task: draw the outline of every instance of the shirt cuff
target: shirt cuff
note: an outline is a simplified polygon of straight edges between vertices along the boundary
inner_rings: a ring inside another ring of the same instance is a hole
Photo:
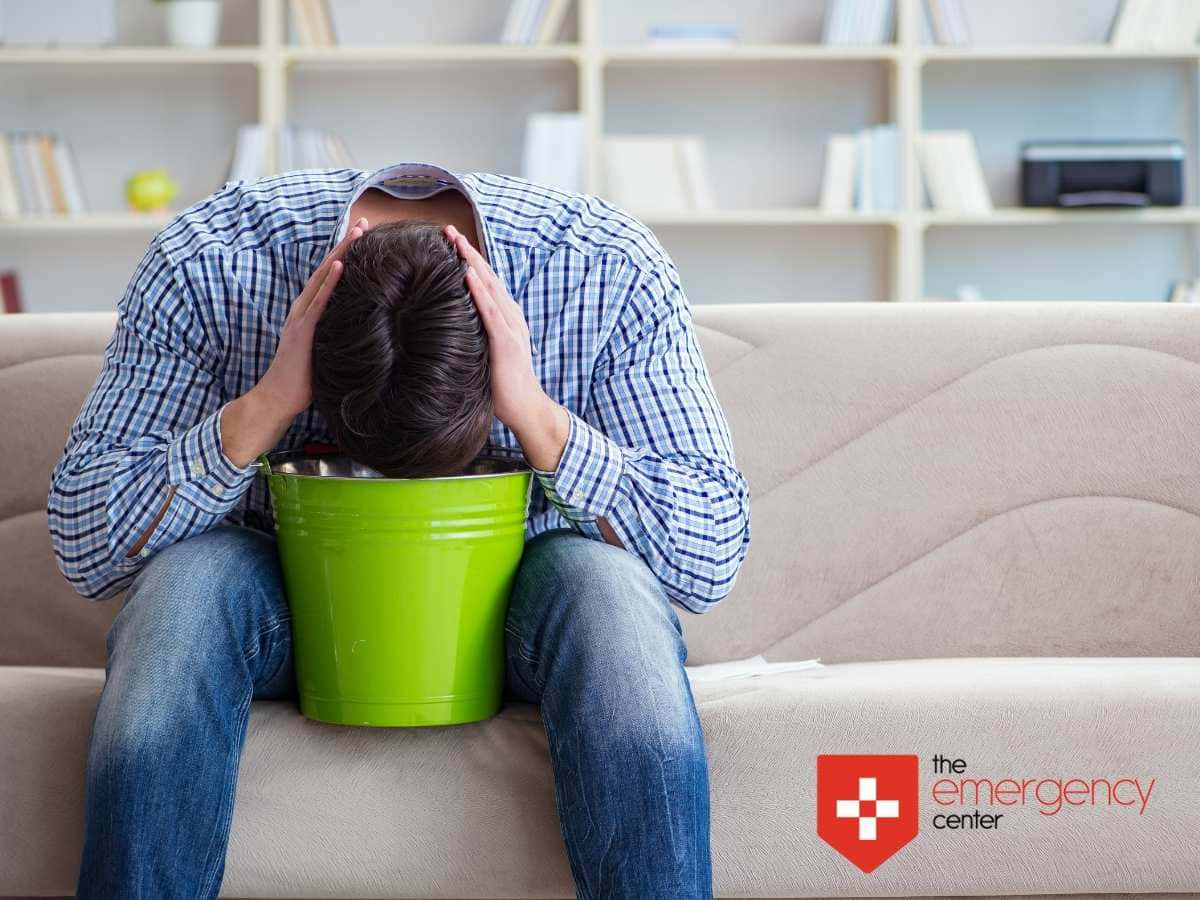
[[[183,498],[211,514],[223,514],[234,506],[258,470],[254,463],[238,468],[225,454],[221,441],[220,421],[225,405],[221,407],[173,440],[167,450],[168,481]]]
[[[554,472],[532,469],[549,502],[555,506],[567,520],[573,523],[593,522],[596,517],[605,515],[612,507],[617,494],[625,463],[622,448],[608,437],[588,424],[574,413],[569,412],[570,424],[568,437],[557,468]]]

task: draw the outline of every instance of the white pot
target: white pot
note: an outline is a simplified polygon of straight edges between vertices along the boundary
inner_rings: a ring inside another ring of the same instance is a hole
[[[212,47],[216,44],[219,30],[221,5],[219,0],[169,0],[165,3],[167,16],[166,22],[168,39],[171,46],[198,48]]]

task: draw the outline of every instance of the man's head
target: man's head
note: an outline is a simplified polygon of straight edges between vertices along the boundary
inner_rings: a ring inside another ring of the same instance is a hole
[[[337,444],[353,458],[391,477],[417,477],[452,474],[461,470],[482,450],[494,415],[489,382],[487,337],[464,279],[466,265],[436,223],[411,221],[376,225],[354,241],[345,252],[343,272],[316,328],[312,355],[313,402]]]

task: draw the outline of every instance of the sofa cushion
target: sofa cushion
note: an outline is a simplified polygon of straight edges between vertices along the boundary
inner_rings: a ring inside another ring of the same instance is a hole
[[[1200,859],[1194,851],[1200,816],[1200,661],[1192,659],[1034,658],[900,661],[835,665],[803,672],[695,685],[711,763],[714,878],[718,895],[759,897],[1170,891],[1193,891],[1200,883]],[[303,719],[291,703],[255,703],[241,770],[224,890],[228,896],[566,897],[573,895],[558,827],[545,735],[534,707],[512,704],[488,722],[457,727],[402,730],[327,726]],[[95,670],[0,668],[0,847],[0,895],[70,894],[80,846],[86,740],[103,673]],[[817,837],[814,818],[815,760],[818,754],[898,754],[920,756],[921,805],[918,837],[869,875],[860,872]],[[934,754],[965,760],[965,777],[1156,779],[1145,812],[1121,806],[1071,806],[1050,817],[1033,804],[994,808],[1005,816],[994,830],[937,830],[930,821],[941,809],[930,800]]]
[[[752,491],[751,546],[732,596],[706,616],[683,616],[692,662],[708,662],[762,653],[778,658],[818,655],[832,661],[931,656],[1010,655],[1167,655],[1200,653],[1200,604],[1195,602],[1200,563],[1200,467],[1196,463],[1195,423],[1200,420],[1200,307],[1184,304],[1081,303],[877,304],[740,304],[694,308],[698,334]],[[47,539],[43,497],[70,424],[92,382],[114,321],[111,314],[0,316],[0,422],[17,422],[9,469],[0,480],[0,554],[13,568],[0,586],[0,664],[104,665],[104,634],[120,600],[88,606],[57,573]]]

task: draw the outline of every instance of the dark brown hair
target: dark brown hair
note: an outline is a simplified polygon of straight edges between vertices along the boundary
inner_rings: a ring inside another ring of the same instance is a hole
[[[375,225],[351,244],[345,254],[343,272],[315,330],[312,358],[313,403],[337,444],[353,458],[391,477],[424,477],[459,473],[483,449],[493,418],[486,333],[465,283],[466,265],[436,223],[407,221]]]

